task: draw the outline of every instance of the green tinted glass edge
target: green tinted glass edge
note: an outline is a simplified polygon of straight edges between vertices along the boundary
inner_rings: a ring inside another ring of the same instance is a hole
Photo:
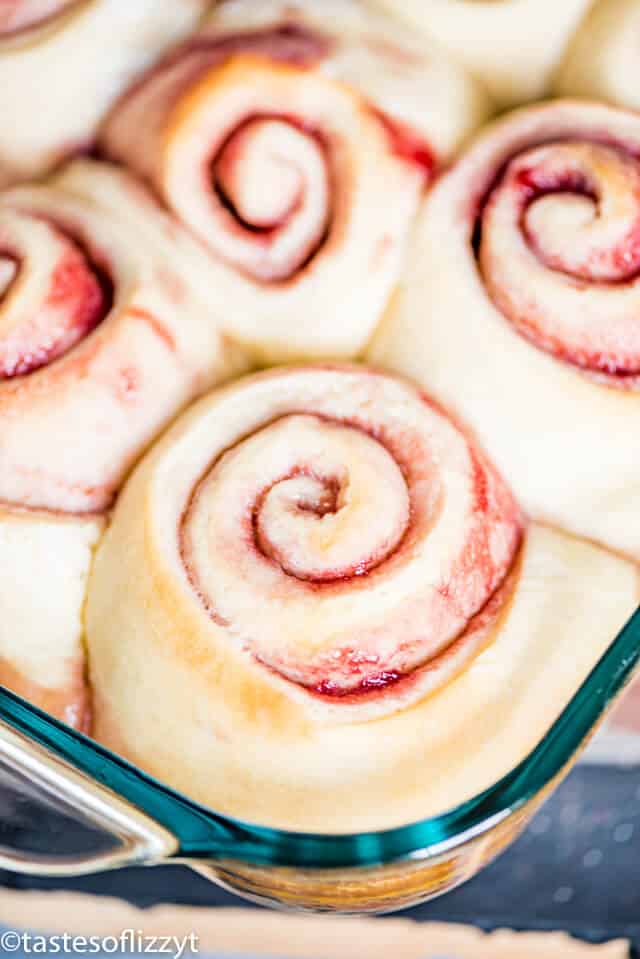
[[[4,721],[132,803],[178,837],[180,857],[240,860],[251,864],[315,868],[369,867],[427,855],[485,829],[529,802],[559,774],[592,731],[613,699],[620,693],[640,664],[640,609],[631,618],[535,750],[499,782],[477,796],[445,814],[388,831],[343,835],[303,834],[260,827],[219,815],[170,789],[90,739],[65,726],[0,686],[0,716]]]

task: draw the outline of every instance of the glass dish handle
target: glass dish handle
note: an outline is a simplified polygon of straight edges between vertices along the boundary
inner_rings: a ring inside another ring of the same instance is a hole
[[[128,865],[158,863],[176,852],[178,841],[170,832],[98,781],[86,775],[47,748],[0,719],[0,869],[31,875],[50,876],[80,875]]]

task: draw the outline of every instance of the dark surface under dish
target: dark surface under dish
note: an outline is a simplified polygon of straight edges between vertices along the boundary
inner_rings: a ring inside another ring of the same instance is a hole
[[[455,893],[404,913],[413,919],[473,923],[488,929],[503,926],[525,930],[561,929],[595,943],[620,936],[632,939],[640,958],[640,768],[625,769],[583,766],[577,768],[542,810],[523,837],[492,866]],[[164,867],[157,869],[129,869],[76,880],[36,880],[1,872],[0,881],[13,888],[64,889],[122,897],[142,907],[166,901],[182,904],[240,906],[243,902],[183,867]]]

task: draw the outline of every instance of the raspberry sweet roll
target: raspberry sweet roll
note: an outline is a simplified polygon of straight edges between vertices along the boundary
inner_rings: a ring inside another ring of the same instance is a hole
[[[434,50],[424,51],[406,31],[358,6],[353,0],[300,0],[296,2],[239,0],[216,9],[201,31],[138,83],[118,104],[101,132],[101,149],[145,178],[165,204],[210,250],[210,266],[201,279],[229,334],[250,349],[259,362],[315,357],[353,356],[363,349],[396,283],[409,229],[425,186],[436,168],[486,115],[485,99],[465,73]]]
[[[548,92],[554,73],[564,54],[571,38],[593,0],[368,0],[371,5],[394,15],[439,43],[484,82],[498,107],[507,107],[538,98]]]
[[[0,184],[29,179],[47,172],[64,157],[91,144],[101,120],[121,91],[160,54],[195,27],[208,5],[207,0],[175,0],[158,4],[155,0],[0,0],[0,112],[3,118],[3,130],[0,134]]]
[[[0,569],[0,682],[72,724],[87,728],[82,622],[86,583],[93,551],[119,486],[145,447],[185,403],[228,372],[233,357],[210,319],[208,308],[190,288],[180,264],[193,258],[193,244],[124,173],[80,160],[48,185],[17,188],[0,196]]]
[[[636,109],[640,108],[640,69],[638,63],[637,37],[640,30],[640,0],[599,0],[586,17],[571,44],[564,62],[559,72],[555,86],[556,92],[562,95],[576,95],[606,100],[618,105]]]
[[[174,425],[138,466],[117,502],[113,522],[98,549],[89,587],[87,630],[97,738],[165,781],[225,813],[279,827],[331,831],[384,828],[440,811],[492,783],[536,744],[639,601],[638,572],[633,565],[597,547],[525,521],[509,489],[469,433],[410,383],[365,368],[289,367],[243,379],[201,400]]]
[[[371,360],[412,376],[471,425],[529,514],[640,560],[640,304],[640,117],[598,104],[558,101],[514,113],[488,129],[432,191],[417,227],[412,251],[397,299],[368,352]]]

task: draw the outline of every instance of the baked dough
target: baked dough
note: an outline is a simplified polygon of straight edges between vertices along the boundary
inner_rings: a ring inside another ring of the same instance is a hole
[[[152,439],[183,405],[207,387],[242,367],[212,321],[206,302],[192,291],[188,272],[197,262],[199,250],[128,175],[104,165],[79,161],[47,185],[16,188],[0,196],[0,226],[4,247],[0,262],[0,524],[0,682],[73,725],[88,729],[82,616],[92,552],[103,528],[106,514],[126,474]]]
[[[69,154],[86,149],[93,139],[102,118],[122,90],[167,47],[193,29],[208,5],[208,0],[175,0],[159,3],[154,0],[18,0],[4,6],[0,14],[0,112],[3,122],[0,138],[0,184],[37,177],[47,172]]]
[[[415,233],[412,251],[397,295],[367,354],[370,361],[415,378],[473,429],[530,516],[640,559],[640,398],[639,251],[635,238],[639,220],[640,118],[635,114],[591,103],[557,101],[515,112],[489,127],[429,195]]]
[[[236,1],[218,7],[199,32],[150,73],[118,104],[102,130],[101,149],[145,177],[165,204],[205,243],[212,256],[201,281],[225,331],[262,363],[319,357],[353,357],[364,347],[398,277],[409,229],[423,190],[435,170],[486,116],[488,104],[474,82],[438,51],[416,42],[409,32],[347,0]]]
[[[497,106],[504,108],[541,97],[548,92],[553,75],[577,26],[593,0],[368,0],[371,4],[394,15],[437,41],[485,83]]]
[[[146,456],[119,497],[113,521],[96,553],[86,617],[97,739],[162,780],[220,812],[277,827],[325,832],[356,831],[392,827],[443,811],[496,782],[538,743],[637,605],[640,587],[635,566],[557,531],[525,523],[504,483],[470,437],[410,384],[371,370],[312,368],[275,370],[228,386],[197,403]]]
[[[636,39],[640,28],[640,2],[636,0],[598,0],[584,20],[571,43],[555,84],[555,91],[561,95],[575,95],[605,100],[618,105],[636,109],[640,108],[640,90]]]
[[[91,719],[89,692],[86,683],[82,614],[93,551],[104,526],[104,520],[97,516],[81,518],[6,508],[0,508],[0,610],[0,683],[66,723],[85,732],[89,731]]]

